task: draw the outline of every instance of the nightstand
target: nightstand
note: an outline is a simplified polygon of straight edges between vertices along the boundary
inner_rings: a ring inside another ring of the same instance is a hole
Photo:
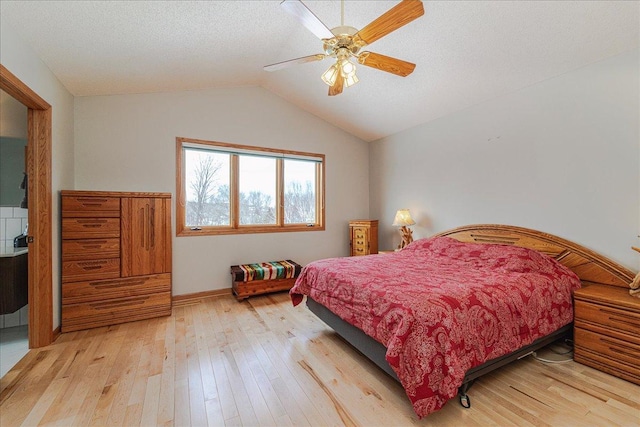
[[[630,296],[628,288],[602,285],[590,285],[574,292],[575,307],[574,330],[574,360],[602,371],[640,385],[640,369],[638,355],[640,355],[640,298]]]
[[[378,252],[378,220],[353,220],[349,222],[350,248],[350,256],[361,256],[379,253]]]

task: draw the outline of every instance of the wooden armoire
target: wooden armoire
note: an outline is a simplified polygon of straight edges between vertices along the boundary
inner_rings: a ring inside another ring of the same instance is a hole
[[[139,320],[171,314],[171,267],[172,263],[171,240],[171,193],[145,193],[90,191],[61,191],[62,224],[62,332],[66,332]]]

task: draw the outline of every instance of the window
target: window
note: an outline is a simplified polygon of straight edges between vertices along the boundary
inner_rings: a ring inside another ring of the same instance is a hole
[[[260,157],[248,155],[238,155],[239,197],[239,217],[240,225],[269,224],[276,225],[276,159],[272,157]]]
[[[271,232],[324,230],[324,155],[181,138],[177,138],[177,235],[229,234]]]

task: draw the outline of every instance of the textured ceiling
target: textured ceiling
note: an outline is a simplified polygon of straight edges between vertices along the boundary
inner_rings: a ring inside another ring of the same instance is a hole
[[[633,1],[424,1],[425,15],[370,45],[367,50],[416,63],[414,74],[404,78],[362,66],[358,67],[359,83],[335,97],[327,97],[328,88],[319,78],[332,62],[328,59],[269,73],[262,70],[264,65],[322,52],[322,43],[274,1],[2,1],[0,7],[2,17],[36,52],[70,92],[76,96],[192,90],[228,86],[260,85],[301,108],[365,140],[374,140],[420,124],[626,51],[639,48],[640,2]],[[344,6],[346,24],[359,29],[395,5],[397,1],[347,1]],[[309,1],[304,3],[330,28],[340,25],[340,1]]]

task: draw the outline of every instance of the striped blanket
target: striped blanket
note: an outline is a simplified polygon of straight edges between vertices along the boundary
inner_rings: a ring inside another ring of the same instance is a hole
[[[233,281],[244,282],[259,280],[270,280],[277,279],[296,278],[300,274],[302,267],[291,260],[283,260],[281,261],[274,261],[262,263],[256,263],[231,266],[231,273]]]

